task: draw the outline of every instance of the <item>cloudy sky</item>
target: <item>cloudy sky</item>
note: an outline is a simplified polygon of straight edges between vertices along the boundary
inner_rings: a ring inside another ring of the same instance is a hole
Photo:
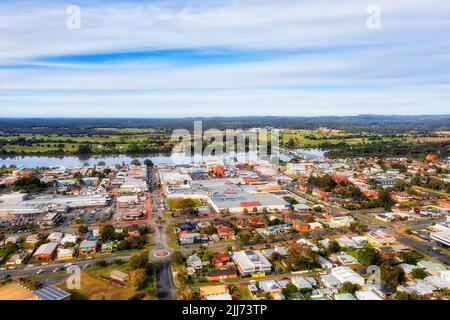
[[[450,0],[270,0],[245,0],[77,1],[41,1],[1,0],[0,5],[0,116],[55,116],[160,117],[262,115],[296,115],[301,116],[375,114],[448,114],[450,110]],[[381,10],[381,30],[367,28],[367,8],[375,3]],[[66,9],[71,5],[78,5],[81,15],[81,29],[68,28],[73,17]]]

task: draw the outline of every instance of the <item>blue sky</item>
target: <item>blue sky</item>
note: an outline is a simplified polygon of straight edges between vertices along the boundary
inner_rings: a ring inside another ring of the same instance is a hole
[[[0,116],[41,116],[164,117],[262,115],[305,116],[372,114],[448,114],[450,109],[450,8],[447,0],[380,0],[376,1],[356,0],[337,1],[333,0],[248,0],[74,1],[7,1],[0,1]],[[370,30],[366,27],[367,7],[375,3],[381,8],[381,30]],[[66,26],[68,15],[65,10],[73,3],[81,8],[81,30],[69,30]]]

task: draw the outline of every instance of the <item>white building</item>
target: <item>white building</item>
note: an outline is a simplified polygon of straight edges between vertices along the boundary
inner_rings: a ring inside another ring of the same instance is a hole
[[[347,267],[336,267],[338,268],[333,268],[331,271],[331,275],[335,277],[341,284],[341,285],[346,282],[348,282],[362,286],[364,285],[364,278],[362,277],[353,270]]]
[[[233,252],[232,255],[233,260],[238,268],[238,269],[242,275],[245,275],[257,273],[257,274],[270,272],[272,266],[268,259],[263,255],[261,251],[251,250],[243,250],[241,251]]]

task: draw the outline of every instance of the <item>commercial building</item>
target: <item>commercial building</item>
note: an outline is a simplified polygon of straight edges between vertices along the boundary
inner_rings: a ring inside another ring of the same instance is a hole
[[[42,244],[36,251],[33,255],[33,258],[36,259],[43,260],[47,260],[51,259],[54,255],[59,244],[60,243],[49,242],[51,243]]]
[[[364,278],[363,278],[353,270],[347,267],[338,267],[331,269],[331,275],[337,279],[340,283],[341,285],[346,282],[348,282],[362,286],[364,285]]]
[[[272,266],[268,259],[264,257],[261,251],[253,250],[243,250],[241,251],[233,252],[232,255],[233,260],[238,268],[239,272],[243,275],[256,274],[261,274],[270,273]]]
[[[436,232],[430,233],[430,237],[437,242],[447,247],[450,247],[450,231],[448,230],[446,231]]]

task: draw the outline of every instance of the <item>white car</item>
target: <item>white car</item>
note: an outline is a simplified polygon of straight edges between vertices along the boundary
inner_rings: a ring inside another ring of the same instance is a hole
[[[44,272],[44,270],[43,269],[39,269],[36,273],[36,274],[40,274]]]
[[[9,270],[13,270],[17,268],[14,266],[12,266],[7,269]]]
[[[0,267],[0,271],[3,271],[8,270],[6,268],[2,267],[1,269]]]
[[[67,268],[73,265],[71,264],[73,263],[68,263],[63,266],[66,268]]]
[[[30,268],[35,266],[32,264],[28,264],[26,267]]]

